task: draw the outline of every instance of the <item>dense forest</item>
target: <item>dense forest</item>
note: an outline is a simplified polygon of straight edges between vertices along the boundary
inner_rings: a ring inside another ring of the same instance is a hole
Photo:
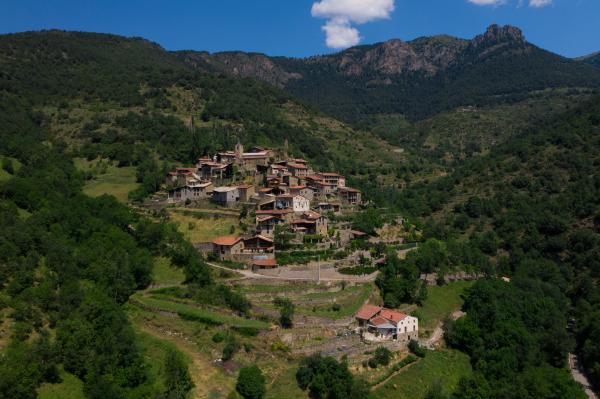
[[[425,220],[424,230],[431,243],[411,261],[423,273],[432,260],[441,270],[464,269],[478,270],[489,276],[510,276],[510,285],[500,280],[480,281],[468,293],[465,305],[466,317],[447,324],[446,335],[450,344],[468,353],[476,372],[472,379],[463,381],[456,395],[461,398],[486,397],[580,397],[569,382],[570,376],[563,370],[567,351],[578,351],[593,383],[600,383],[599,367],[600,351],[597,339],[600,333],[598,318],[600,292],[598,288],[599,271],[597,257],[600,246],[600,178],[597,171],[600,158],[600,99],[596,98],[576,110],[556,117],[523,133],[519,138],[498,148],[493,154],[470,161],[445,178],[429,183],[419,183],[386,198],[389,203]],[[393,274],[401,276],[411,272],[406,264]]]

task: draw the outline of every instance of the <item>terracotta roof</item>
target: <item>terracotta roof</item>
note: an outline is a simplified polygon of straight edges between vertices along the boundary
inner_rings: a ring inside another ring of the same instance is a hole
[[[315,221],[307,220],[295,220],[291,223],[294,224],[313,224],[317,223]]]
[[[321,176],[332,177],[344,177],[341,175],[336,173],[326,172],[321,172],[317,174]]]
[[[319,219],[321,216],[322,215],[317,212],[313,211],[308,211],[303,213],[303,216],[309,219],[316,220],[314,219]]]
[[[381,307],[369,304],[364,304],[355,315],[356,318],[364,320],[368,320],[370,319],[379,313],[382,309]]]
[[[240,189],[248,189],[254,186],[246,184],[241,184],[243,185],[238,185],[237,188]]]
[[[278,265],[276,259],[255,259],[254,261],[253,259],[252,265],[266,267],[278,267]]]
[[[378,316],[370,320],[370,324],[374,325],[375,326],[381,326],[379,325],[389,324],[389,321],[384,318],[380,316]]]
[[[394,322],[397,322],[405,318],[407,315],[403,313],[384,308],[381,312],[380,316],[386,319],[390,320]]]
[[[289,186],[290,190],[300,190],[308,188],[304,185],[299,185],[297,186]]]
[[[259,239],[272,243],[273,241],[273,240],[266,237],[260,235],[256,235],[256,236],[251,237],[244,240],[245,241],[247,241],[258,238]]]
[[[176,168],[176,172],[179,173],[185,174],[189,174],[197,172],[197,168]]]
[[[217,245],[226,246],[232,246],[234,245],[242,239],[241,237],[233,236],[222,236],[224,237],[219,237],[214,240],[213,239],[213,244]]]
[[[291,168],[298,169],[308,169],[306,165],[295,163],[288,163],[287,166]]]

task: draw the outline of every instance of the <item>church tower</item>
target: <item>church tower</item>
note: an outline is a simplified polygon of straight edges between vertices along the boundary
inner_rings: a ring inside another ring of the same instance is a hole
[[[240,164],[242,163],[244,150],[243,146],[240,142],[239,139],[237,143],[235,146],[235,155],[238,162]]]

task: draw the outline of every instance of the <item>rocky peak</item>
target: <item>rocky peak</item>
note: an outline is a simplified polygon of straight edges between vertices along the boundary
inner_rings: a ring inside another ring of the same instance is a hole
[[[476,47],[483,46],[481,45],[488,46],[508,42],[525,42],[525,38],[522,32],[519,28],[509,25],[501,26],[494,24],[487,28],[485,33],[474,38],[473,43]]]

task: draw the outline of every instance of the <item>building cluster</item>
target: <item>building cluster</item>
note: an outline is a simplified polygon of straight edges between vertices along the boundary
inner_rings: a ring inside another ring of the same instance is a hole
[[[245,206],[249,209],[254,209],[255,217],[254,235],[249,238],[233,237],[222,237],[213,242],[212,252],[221,259],[226,259],[247,262],[258,268],[267,268],[278,267],[270,259],[274,258],[273,243],[275,227],[282,224],[288,225],[292,233],[299,237],[307,235],[328,236],[328,221],[324,214],[328,212],[339,213],[343,207],[351,207],[361,204],[361,191],[347,186],[345,177],[337,173],[315,171],[306,160],[280,156],[273,150],[254,146],[247,153],[239,142],[233,151],[220,152],[211,157],[199,158],[194,168],[178,168],[168,174],[166,182],[168,189],[168,202],[173,203],[189,201],[209,200],[223,207],[240,207]],[[249,243],[252,240],[261,242],[259,246]],[[234,182],[243,180],[243,184]],[[259,252],[260,256],[251,256]]]
[[[369,304],[364,304],[355,315],[363,340],[370,342],[378,342],[393,341],[408,342],[411,340],[418,340],[418,333],[419,327],[417,318],[407,315],[403,313],[382,307]]]

